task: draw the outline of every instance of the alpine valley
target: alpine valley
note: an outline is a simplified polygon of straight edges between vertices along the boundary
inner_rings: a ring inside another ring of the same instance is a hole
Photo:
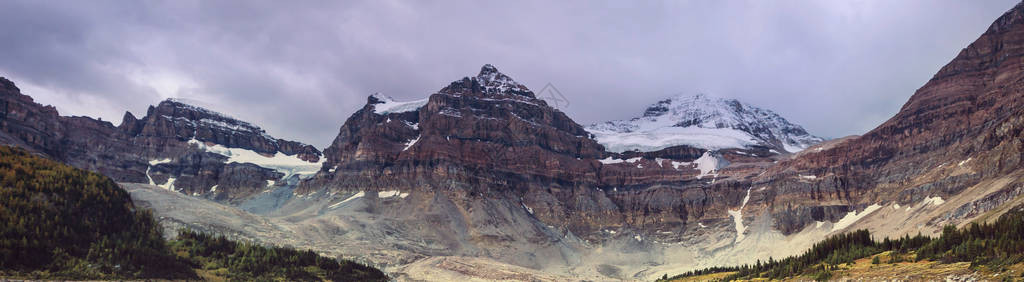
[[[0,79],[0,142],[76,167],[109,176],[129,192],[137,206],[152,209],[168,235],[180,227],[273,245],[310,249],[330,257],[345,257],[383,269],[392,279],[413,281],[518,280],[651,280],[707,267],[749,264],[800,254],[828,236],[866,228],[877,238],[941,234],[944,226],[991,221],[1024,202],[1024,8],[1018,5],[1003,15],[915,92],[895,116],[863,135],[828,140],[815,136],[775,112],[730,99],[684,95],[653,102],[635,118],[583,126],[492,65],[484,65],[476,75],[457,79],[416,101],[398,101],[381,94],[368,95],[365,105],[342,123],[336,138],[322,151],[304,143],[274,138],[258,126],[181,100],[166,100],[150,107],[142,118],[127,112],[119,125],[86,117],[60,116],[54,107],[40,105],[8,79]]]

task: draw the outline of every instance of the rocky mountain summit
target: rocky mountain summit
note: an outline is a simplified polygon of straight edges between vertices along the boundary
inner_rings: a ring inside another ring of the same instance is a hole
[[[122,182],[147,183],[188,194],[232,201],[246,198],[276,183],[286,183],[287,177],[302,173],[311,174],[321,167],[320,152],[311,145],[271,137],[261,128],[216,112],[169,99],[148,108],[147,115],[139,119],[127,111],[120,126],[86,117],[61,117],[53,106],[42,106],[20,92],[13,82],[0,78],[4,88],[0,90],[0,142],[28,149],[36,153],[82,168],[100,172]]]
[[[595,134],[597,140],[611,151],[619,152],[630,151],[653,151],[675,146],[685,145],[708,150],[731,148],[765,147],[780,152],[794,153],[825,140],[810,134],[799,125],[794,124],[772,111],[744,104],[734,99],[726,99],[709,97],[703,94],[692,96],[680,95],[660,101],[648,107],[641,116],[626,120],[609,121],[588,126],[587,130]]]

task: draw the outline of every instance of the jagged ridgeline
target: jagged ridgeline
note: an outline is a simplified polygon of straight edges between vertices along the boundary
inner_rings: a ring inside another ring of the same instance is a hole
[[[279,247],[265,247],[250,243],[242,243],[185,230],[170,242],[165,241],[160,227],[150,211],[136,208],[128,193],[106,176],[78,169],[33,155],[21,149],[0,145],[0,277],[44,279],[190,279],[225,278],[232,280],[291,280],[384,281],[388,279],[382,272],[371,267],[324,257],[312,252]]]

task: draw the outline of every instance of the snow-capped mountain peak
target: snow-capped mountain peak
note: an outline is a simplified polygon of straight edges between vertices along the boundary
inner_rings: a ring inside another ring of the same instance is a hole
[[[758,145],[793,153],[824,140],[809,134],[801,126],[794,124],[772,111],[744,104],[734,99],[716,98],[701,94],[691,96],[681,95],[653,103],[643,112],[642,116],[627,120],[610,121],[591,125],[586,129],[596,136],[597,140],[611,151],[652,151],[674,146],[685,145],[712,150],[731,148],[741,148]]]

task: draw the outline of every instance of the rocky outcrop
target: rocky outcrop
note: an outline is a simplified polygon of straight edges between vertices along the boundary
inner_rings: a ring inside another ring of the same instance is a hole
[[[62,137],[63,127],[57,117],[57,110],[51,106],[44,107],[34,102],[30,96],[20,95],[20,89],[10,80],[0,77],[0,83],[4,86],[0,91],[0,132],[0,138],[7,144],[15,145],[40,153],[51,155],[60,155],[62,150],[59,141]]]

